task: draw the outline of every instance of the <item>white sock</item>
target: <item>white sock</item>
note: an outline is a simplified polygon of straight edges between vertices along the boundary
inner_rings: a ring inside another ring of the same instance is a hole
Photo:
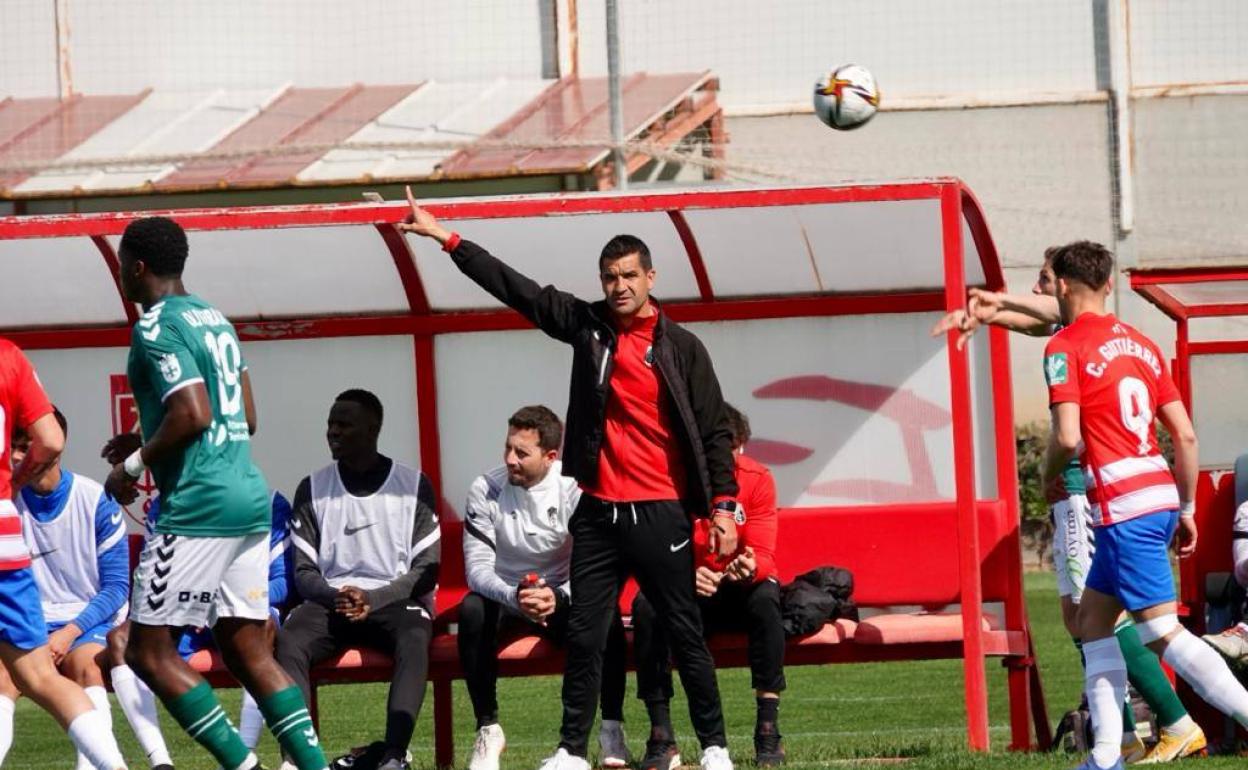
[[[1084,643],[1083,648],[1085,659],[1085,687],[1094,733],[1094,743],[1091,753],[1093,762],[1103,768],[1110,768],[1120,759],[1123,730],[1122,710],[1128,682],[1126,665],[1116,638],[1112,637]]]
[[[15,702],[6,696],[0,695],[0,765],[2,765],[13,742],[13,737]]]
[[[243,694],[240,713],[239,728],[240,737],[248,748],[255,749],[260,739],[264,724],[264,720],[256,701],[248,691],[244,689]]]
[[[106,689],[101,686],[90,686],[83,689],[94,705],[97,712],[102,715],[111,734],[112,726],[110,705]],[[77,755],[76,770],[89,770],[93,767],[91,759],[80,751]]]
[[[1242,725],[1248,726],[1248,692],[1234,677],[1223,657],[1210,646],[1186,630],[1181,628],[1178,634],[1167,643],[1163,658],[1182,678],[1188,682],[1202,699]]]
[[[78,752],[87,756],[91,766],[99,770],[118,770],[127,767],[110,728],[108,720],[101,712],[93,709],[78,716],[69,724],[67,732]]]
[[[127,664],[113,667],[111,673],[112,684],[120,706],[151,766],[172,763],[159,723],[154,694]]]
[[[1182,735],[1189,732],[1196,727],[1196,723],[1192,719],[1189,714],[1183,714],[1185,715],[1172,724],[1162,726],[1163,732],[1172,735]]]

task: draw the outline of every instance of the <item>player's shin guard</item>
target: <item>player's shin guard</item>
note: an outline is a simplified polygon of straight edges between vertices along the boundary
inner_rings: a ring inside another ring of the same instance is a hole
[[[1202,699],[1242,725],[1248,727],[1248,692],[1235,678],[1224,659],[1211,647],[1182,627],[1167,644],[1163,658],[1182,678],[1188,682]]]
[[[1109,768],[1119,761],[1123,729],[1122,709],[1127,687],[1127,671],[1116,638],[1111,637],[1084,643],[1085,661],[1085,689],[1094,730],[1093,761],[1100,767]]]
[[[111,668],[110,676],[119,704],[140,746],[147,757],[149,765],[173,764],[159,724],[154,695],[148,686],[125,664]]]
[[[166,708],[187,734],[212,754],[223,768],[230,770],[250,768],[254,765],[254,756],[241,739],[238,733],[230,723],[213,690],[205,681],[201,683],[182,695],[165,702]]]
[[[12,744],[15,705],[14,701],[6,696],[0,696],[0,766],[2,766],[5,758]]]
[[[240,736],[248,747],[254,750],[258,744],[264,725],[264,720],[257,703],[249,691],[244,690],[241,705],[239,723]]]
[[[108,718],[94,708],[74,718],[67,728],[68,735],[79,753],[86,756],[91,766],[100,770],[118,770],[127,767],[112,733]]]
[[[324,770],[327,764],[303,697],[298,687],[293,685],[260,700],[258,704],[266,722],[283,750],[299,770]]]
[[[83,688],[86,694],[93,704],[97,712],[101,714],[107,727],[111,733],[112,729],[111,712],[107,692],[104,687],[96,686]],[[76,770],[89,770],[93,765],[91,759],[80,751],[77,756]]]

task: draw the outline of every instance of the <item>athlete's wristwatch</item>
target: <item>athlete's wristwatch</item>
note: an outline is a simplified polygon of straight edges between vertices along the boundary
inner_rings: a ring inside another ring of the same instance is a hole
[[[730,516],[738,526],[746,524],[746,516],[744,508],[739,501],[728,499],[724,499],[714,504],[712,510],[712,517],[717,516]]]

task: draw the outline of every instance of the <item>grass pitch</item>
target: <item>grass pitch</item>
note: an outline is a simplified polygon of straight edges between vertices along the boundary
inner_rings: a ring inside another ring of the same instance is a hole
[[[992,754],[975,755],[966,751],[960,660],[789,668],[780,721],[791,768],[893,767],[892,758],[902,758],[901,767],[922,770],[962,768],[1072,768],[1083,758],[1059,754],[1020,755],[1005,752],[1009,734],[1004,670],[994,661],[988,661]],[[560,717],[559,678],[504,679],[500,684],[500,714],[509,744],[502,763],[505,770],[535,770],[556,744]],[[1050,717],[1054,720],[1077,702],[1083,681],[1077,656],[1061,624],[1053,575],[1028,574],[1025,582]],[[381,736],[387,689],[385,685],[328,686],[320,690],[322,742],[330,757]],[[24,698],[17,706],[14,743],[4,766],[9,770],[72,768],[75,762],[68,740],[47,715]],[[739,767],[751,763],[754,703],[746,669],[719,672],[731,751]],[[178,769],[210,770],[216,766],[210,756],[187,738],[162,710],[162,724]],[[455,685],[457,765],[465,768],[474,728],[469,700],[461,682]],[[625,721],[632,749],[640,754],[648,726],[630,675]],[[411,746],[418,768],[432,769],[431,702],[427,702]],[[696,765],[699,752],[688,723],[684,700],[679,695],[672,708],[686,764]],[[134,770],[147,766],[114,700],[113,722],[124,752]],[[1243,758],[1187,759],[1183,764],[1196,770],[1243,767]],[[263,761],[272,769],[279,764],[275,742],[267,734],[259,747]],[[221,695],[229,713],[238,714],[238,690],[225,690]]]

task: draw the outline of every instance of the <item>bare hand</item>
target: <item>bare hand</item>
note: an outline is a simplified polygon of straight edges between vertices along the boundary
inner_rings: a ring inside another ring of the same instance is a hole
[[[73,623],[69,623],[48,635],[48,649],[52,656],[54,664],[59,666],[69,652],[73,643],[81,634],[81,630]]]
[[[1194,516],[1190,517],[1180,517],[1179,524],[1176,534],[1176,540],[1178,544],[1177,552],[1180,559],[1186,559],[1195,553],[1198,537],[1197,527]]]
[[[557,606],[555,592],[540,578],[535,586],[527,588],[521,588],[518,592],[518,602],[521,612],[530,620],[544,626],[548,617],[553,614]]]
[[[957,350],[961,350],[972,336],[979,325],[979,321],[964,309],[959,309],[946,314],[931,330],[931,336],[936,337],[955,329],[959,331],[959,336],[956,343]]]
[[[705,566],[699,566],[695,572],[695,590],[698,595],[704,597],[711,597],[717,592],[720,581],[723,579],[725,573],[717,572]]]
[[[729,580],[739,582],[749,582],[753,580],[756,574],[757,564],[755,553],[751,546],[746,546],[739,555],[728,564],[725,571],[725,575]]]
[[[971,288],[968,293],[968,302],[967,309],[970,316],[978,323],[990,323],[996,315],[1004,309],[1003,297],[1001,293],[978,288]]]
[[[371,610],[367,596],[363,590],[353,586],[344,586],[338,590],[338,594],[335,600],[335,610],[352,622],[358,622],[364,620],[369,614]]]
[[[402,223],[397,226],[401,232],[407,232],[426,237],[431,237],[444,245],[451,236],[451,233],[441,226],[435,216],[419,206],[409,186],[405,186],[405,190],[410,209],[409,213]]]
[[[738,535],[736,524],[732,515],[724,512],[717,512],[713,515],[709,533],[709,552],[723,558],[729,558],[737,551]]]
[[[142,436],[137,433],[124,433],[115,436],[105,443],[100,455],[111,465],[118,465],[142,446]]]
[[[128,505],[134,502],[139,496],[139,491],[136,486],[136,480],[127,473],[122,464],[115,464],[108,476],[104,486],[106,492],[123,505]]]

